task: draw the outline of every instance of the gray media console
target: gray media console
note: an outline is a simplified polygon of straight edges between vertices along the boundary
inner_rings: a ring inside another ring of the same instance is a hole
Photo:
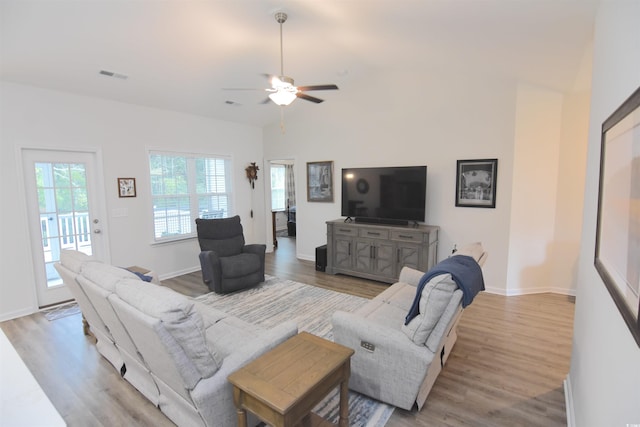
[[[439,227],[426,225],[409,226],[387,225],[366,223],[346,222],[340,219],[327,222],[327,273],[334,274],[345,274],[390,283],[395,283],[403,266],[407,266],[426,272],[437,263],[437,251]]]

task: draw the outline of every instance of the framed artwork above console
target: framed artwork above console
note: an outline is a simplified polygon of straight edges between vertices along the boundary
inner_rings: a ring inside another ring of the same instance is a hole
[[[307,162],[307,200],[310,202],[334,202],[333,171],[333,161],[322,161],[320,162]]]
[[[495,208],[496,204],[496,195],[497,175],[498,159],[481,159],[477,160],[458,160],[457,162],[455,207],[468,207]]]

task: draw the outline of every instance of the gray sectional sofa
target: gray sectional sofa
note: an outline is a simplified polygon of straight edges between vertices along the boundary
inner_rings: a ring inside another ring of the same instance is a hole
[[[101,263],[77,251],[63,251],[60,262],[55,265],[65,283],[72,291],[97,341],[97,349],[122,375],[131,384],[178,426],[196,426],[221,427],[237,425],[236,410],[233,402],[232,387],[227,380],[228,375],[297,333],[297,325],[292,321],[267,330],[211,308],[160,285],[146,282],[127,270]]]
[[[457,338],[457,326],[463,312],[463,293],[453,279],[451,274],[439,274],[429,280],[422,289],[418,314],[405,325],[406,319],[417,293],[417,287],[425,273],[404,266],[397,282],[353,313],[337,311],[332,318],[334,341],[355,350],[351,363],[350,389],[409,411],[417,404],[418,410],[422,408],[431,389],[449,356]],[[487,256],[481,244],[476,243],[466,246],[455,254],[474,258],[468,261],[479,271]]]

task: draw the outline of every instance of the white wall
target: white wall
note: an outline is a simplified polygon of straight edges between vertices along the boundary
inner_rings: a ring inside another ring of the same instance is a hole
[[[598,12],[596,23],[587,169],[586,178],[582,239],[579,267],[572,355],[569,382],[572,394],[574,425],[582,427],[617,426],[640,424],[640,350],[628,329],[593,265],[595,243],[601,124],[640,85],[640,2],[633,1],[604,2]]]
[[[244,169],[251,161],[262,162],[262,136],[259,128],[166,111],[158,110],[2,82],[1,112],[1,181],[2,197],[1,246],[0,320],[31,313],[36,307],[27,224],[23,197],[17,194],[16,185],[21,178],[17,169],[19,147],[39,147],[54,148],[95,147],[102,152],[104,176],[104,194],[111,263],[122,266],[139,265],[152,268],[164,277],[199,269],[198,245],[195,239],[160,245],[152,245],[151,202],[149,191],[147,149],[181,150],[200,153],[232,155],[236,212],[241,215],[247,241],[265,243],[264,193],[260,185],[251,191]],[[117,177],[136,177],[138,197],[122,199],[117,196]],[[127,209],[127,217],[114,216],[118,209]],[[250,218],[252,207],[256,217]]]
[[[551,277],[550,271],[552,263],[550,249],[553,240],[558,182],[560,136],[562,125],[562,107],[563,97],[560,93],[520,84],[516,104],[516,125],[514,145],[513,188],[510,225],[507,282],[507,294],[529,293],[535,291],[548,291]]]
[[[575,113],[570,126],[565,126],[564,113],[572,104],[565,104],[563,95],[501,79],[456,70],[432,71],[428,73],[390,72],[362,75],[340,84],[340,91],[327,102],[317,105],[304,105],[304,113],[285,115],[286,134],[282,134],[278,124],[264,129],[265,153],[266,158],[294,157],[296,161],[297,191],[297,254],[299,258],[313,260],[315,247],[326,243],[326,221],[340,217],[340,171],[342,167],[412,165],[426,164],[428,168],[427,223],[441,226],[439,259],[446,257],[454,245],[481,240],[490,254],[485,269],[485,280],[488,291],[505,294],[556,291],[570,293],[575,271],[565,265],[557,266],[548,251],[553,244],[556,217],[563,219],[568,215],[579,223],[579,213],[558,213],[556,201],[559,193],[558,180],[563,178],[565,168],[560,162],[574,160],[559,154],[565,138],[573,136],[572,143],[576,144],[576,128],[586,129],[588,116],[581,110]],[[456,159],[499,158],[496,209],[455,207]],[[306,162],[334,160],[335,203],[306,203]],[[531,230],[529,221],[538,209],[545,214],[535,225],[537,253],[529,253],[526,244]],[[577,260],[580,231],[578,227],[569,238],[574,246],[566,256]],[[561,270],[562,282],[549,282],[554,267]],[[566,184],[574,187],[570,191],[582,194],[583,181]],[[397,87],[397,81],[410,90],[393,93],[390,88]],[[527,212],[525,217],[518,216],[522,209]],[[530,152],[535,154],[535,161],[531,163]],[[516,192],[518,206],[513,200]]]
[[[562,115],[563,123],[559,153],[559,164],[557,180],[557,191],[555,220],[554,224],[555,230],[549,253],[548,259],[553,260],[550,271],[549,285],[554,291],[563,293],[569,285],[568,294],[575,295],[577,284],[577,274],[582,224],[582,217],[584,198],[584,186],[586,171],[586,165],[588,130],[590,92],[587,88],[564,96]],[[590,74],[591,66],[589,62],[588,66]]]

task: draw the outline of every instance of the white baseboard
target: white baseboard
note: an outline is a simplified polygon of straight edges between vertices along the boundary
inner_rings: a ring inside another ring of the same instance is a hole
[[[488,293],[500,295],[505,296],[511,296],[530,295],[544,293],[551,293],[570,296],[575,296],[576,293],[575,290],[560,288],[555,288],[551,287],[547,288],[525,289],[509,289],[490,287],[486,287],[485,291]]]
[[[297,258],[303,260],[315,262],[315,255],[311,256],[303,254],[299,254],[298,256],[297,254]]]
[[[32,307],[28,308],[25,308],[11,312],[3,313],[0,316],[0,322],[3,322],[9,320],[15,319],[21,317],[30,315],[37,312],[38,311],[38,307]]]
[[[572,392],[570,379],[568,374],[567,377],[563,382],[564,387],[565,403],[566,409],[567,427],[575,427],[575,417],[574,413]]]
[[[201,268],[198,264],[198,266],[191,267],[184,269],[164,274],[159,276],[160,281],[173,278],[178,276],[195,272],[201,270]]]

